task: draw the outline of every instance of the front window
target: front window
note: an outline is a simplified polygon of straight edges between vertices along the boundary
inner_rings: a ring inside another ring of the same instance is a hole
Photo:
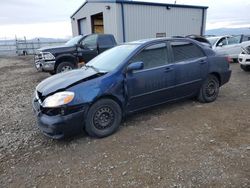
[[[82,42],[82,45],[86,46],[84,47],[86,48],[90,48],[95,49],[97,46],[97,37],[99,37],[95,34],[87,36]]]
[[[105,72],[110,72],[114,70],[125,61],[125,59],[139,46],[137,45],[120,45],[122,46],[118,46],[104,52],[93,59],[88,63],[87,62],[87,66],[91,66],[95,68],[100,71]]]
[[[77,44],[78,44],[78,43],[82,38],[82,36],[77,36],[73,38],[66,43],[65,42],[65,46],[73,46]]]
[[[166,43],[158,43],[160,44],[155,44],[150,46],[146,48],[138,54],[131,59],[131,62],[143,62],[144,64],[144,69],[149,69],[166,65],[167,63],[168,65],[168,54],[167,47]]]
[[[223,46],[228,44],[227,39],[228,38],[224,38],[220,39],[217,43],[216,46]]]

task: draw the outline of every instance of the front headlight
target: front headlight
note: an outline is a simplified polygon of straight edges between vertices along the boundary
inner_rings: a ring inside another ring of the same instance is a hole
[[[42,52],[42,58],[45,60],[54,60],[55,59],[54,55],[49,52]]]
[[[46,98],[42,104],[43,107],[46,108],[54,108],[62,106],[67,104],[71,102],[74,98],[75,94],[72,92],[64,91],[66,92],[59,92],[53,95]]]

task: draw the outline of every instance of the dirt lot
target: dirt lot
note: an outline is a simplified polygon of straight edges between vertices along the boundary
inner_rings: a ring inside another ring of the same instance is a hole
[[[201,104],[195,101],[189,100],[175,104],[165,105],[128,117],[119,131],[114,135],[104,139],[91,139],[83,133],[73,138],[60,141],[55,141],[45,137],[41,134],[36,126],[36,121],[32,111],[31,100],[35,86],[49,75],[45,73],[37,73],[32,64],[32,58],[0,58],[0,79],[1,83],[0,104],[0,187],[141,187],[250,187],[250,73],[242,72],[237,63],[232,65],[233,74],[230,82],[222,88],[218,100],[210,104]]]

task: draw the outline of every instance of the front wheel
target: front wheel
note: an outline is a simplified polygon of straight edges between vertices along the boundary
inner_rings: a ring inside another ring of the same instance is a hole
[[[75,65],[73,63],[69,62],[62,62],[57,66],[56,71],[56,73],[67,72],[72,70],[75,69]]]
[[[204,103],[209,103],[215,101],[217,99],[219,92],[219,81],[217,77],[213,75],[209,75],[205,82],[203,84],[201,88],[200,89],[198,97],[198,101]]]
[[[250,65],[241,65],[241,69],[247,72],[250,71]]]
[[[53,71],[52,71],[48,73],[51,75],[55,75],[57,73]]]
[[[87,133],[91,136],[101,138],[106,137],[112,134],[117,131],[120,125],[122,117],[122,111],[119,105],[114,101],[110,99],[100,99],[100,100],[93,104],[90,108],[87,114],[85,125],[85,129]]]

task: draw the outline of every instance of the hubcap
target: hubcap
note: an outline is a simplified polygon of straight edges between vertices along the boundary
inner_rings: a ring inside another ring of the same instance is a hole
[[[216,82],[213,80],[212,80],[207,84],[206,91],[206,95],[209,97],[215,96],[217,93],[217,88],[218,90]]]
[[[66,72],[72,70],[72,67],[68,66],[64,66],[63,68],[62,66],[62,71],[60,72]]]
[[[112,126],[112,125],[114,121],[114,114],[113,110],[109,107],[102,107],[94,114],[93,121],[94,125],[97,129],[101,129],[102,130]]]

